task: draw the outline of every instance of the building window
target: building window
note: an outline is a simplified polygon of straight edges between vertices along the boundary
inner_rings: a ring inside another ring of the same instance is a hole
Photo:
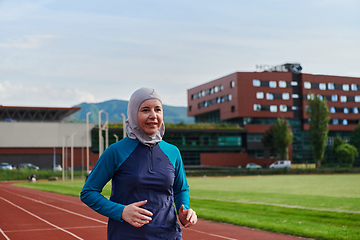
[[[347,102],[347,97],[345,96],[341,96],[340,99],[341,102]]]
[[[276,88],[277,83],[275,82],[277,81],[269,81],[269,87],[272,88]]]
[[[253,79],[253,86],[258,87],[260,87],[261,84],[260,80],[257,79]],[[235,83],[234,84],[235,86]]]
[[[270,112],[277,112],[277,106],[275,105],[270,105]]]
[[[217,93],[219,91],[219,87],[217,86],[214,87],[214,92]]]
[[[232,100],[232,95],[230,93],[227,97],[229,102],[230,101]]]
[[[285,105],[280,105],[280,108],[279,108],[281,112],[287,112],[287,106]]]
[[[338,96],[336,95],[332,95],[331,97],[331,101],[335,102],[338,101]]]
[[[289,100],[290,98],[290,94],[288,93],[282,93],[282,99],[285,100]]]
[[[353,108],[353,113],[356,114],[360,113],[359,112],[358,108],[356,107]]]
[[[264,158],[264,150],[255,150],[255,158]]]
[[[231,106],[231,112],[235,112],[235,106]]]
[[[189,112],[193,111],[192,110],[192,106],[189,106]]]
[[[256,94],[256,98],[259,99],[263,99],[264,97],[264,93],[262,92],[257,92]]]
[[[261,109],[261,105],[257,104],[254,104],[253,107],[254,111],[260,111]]]
[[[279,87],[282,88],[286,88],[287,86],[287,85],[286,81],[284,81],[280,80],[279,83]]]
[[[309,82],[304,82],[304,88],[307,89],[311,89],[311,83]]]
[[[335,107],[330,107],[330,111],[331,113],[335,113],[336,112]]]
[[[203,92],[202,90],[201,95],[203,98],[206,94],[206,92],[204,91]]]
[[[351,90],[353,91],[357,91],[358,89],[357,84],[351,84]]]
[[[354,97],[354,101],[356,102],[360,102],[360,96],[358,95]]]
[[[298,86],[298,82],[294,81],[292,81],[291,84],[291,86]]]
[[[334,83],[328,83],[328,89],[330,90],[334,90],[335,88]]]
[[[248,133],[247,136],[247,141],[252,142],[261,142],[263,137],[263,134],[253,133]]]
[[[223,91],[223,85],[220,85],[220,91]]]
[[[319,85],[319,89],[322,90],[326,90],[326,83],[320,83]]]
[[[344,125],[348,125],[348,123],[347,119],[343,119],[342,124]]]
[[[349,91],[349,84],[343,84],[342,87],[343,91]]]
[[[344,114],[348,114],[349,113],[349,109],[348,108],[344,108],[343,110]]]
[[[230,87],[233,88],[235,87],[235,81],[231,81],[230,83]]]
[[[333,125],[338,125],[339,124],[339,120],[337,119],[333,119]]]
[[[216,101],[218,104],[221,103],[221,98],[219,96],[217,99],[216,97]]]
[[[298,110],[298,107],[296,106],[292,106],[291,108],[293,111]]]
[[[266,99],[269,100],[273,100],[274,98],[273,94],[269,93],[266,94]]]
[[[299,98],[299,95],[297,94],[292,94],[292,98],[296,98],[295,99]]]

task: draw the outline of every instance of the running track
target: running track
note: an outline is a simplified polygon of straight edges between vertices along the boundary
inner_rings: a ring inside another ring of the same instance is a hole
[[[95,212],[82,203],[79,198],[13,186],[9,183],[0,183],[0,240],[36,239],[39,240],[65,240],[80,239],[101,240],[106,239],[106,234],[107,218],[100,215]],[[234,240],[238,239],[245,240],[263,240],[268,239],[275,240],[299,240],[300,238],[261,231],[231,225],[199,220],[197,224],[191,228],[183,229],[183,236],[184,240]]]

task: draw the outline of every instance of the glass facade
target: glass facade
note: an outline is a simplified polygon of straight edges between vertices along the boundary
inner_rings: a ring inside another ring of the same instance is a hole
[[[213,152],[241,152],[244,146],[246,134],[244,130],[225,130],[203,129],[166,129],[163,139],[167,142],[173,144],[179,148],[185,166],[186,165],[200,165],[200,153]],[[98,129],[94,128],[91,132],[92,148],[93,153],[99,153],[99,135]],[[109,145],[110,145],[116,142],[115,134],[121,139],[123,135],[122,130],[123,129],[116,128],[112,129],[109,129]],[[105,139],[105,131],[103,132],[103,138]],[[105,146],[105,140],[104,141]]]

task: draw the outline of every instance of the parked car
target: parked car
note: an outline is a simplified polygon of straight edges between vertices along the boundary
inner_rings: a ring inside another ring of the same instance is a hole
[[[278,161],[277,161],[271,164],[270,167],[272,169],[280,169],[287,168],[287,169],[291,168],[291,161],[289,160],[280,160]]]
[[[39,167],[30,163],[21,163],[20,165],[19,163],[19,168],[27,168],[32,169],[39,170]]]
[[[62,171],[62,166],[60,165],[56,165],[53,170],[56,171]]]
[[[261,166],[254,163],[250,163],[246,165],[246,169],[261,169],[262,167]]]
[[[14,168],[8,163],[4,162],[2,163],[1,164],[1,168],[6,170],[9,169],[7,170],[11,170]]]

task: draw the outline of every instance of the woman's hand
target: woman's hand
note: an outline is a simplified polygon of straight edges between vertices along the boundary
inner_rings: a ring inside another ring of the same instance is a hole
[[[145,201],[141,201],[130,204],[125,206],[122,213],[122,219],[130,224],[135,227],[141,227],[144,225],[149,223],[152,219],[150,216],[154,215],[149,211],[139,207],[146,204],[148,200],[143,200]]]
[[[184,210],[184,205],[182,205],[179,211],[179,218],[181,222],[184,226],[186,228],[195,225],[197,222],[197,217],[196,212],[191,209],[191,208],[187,210]]]

